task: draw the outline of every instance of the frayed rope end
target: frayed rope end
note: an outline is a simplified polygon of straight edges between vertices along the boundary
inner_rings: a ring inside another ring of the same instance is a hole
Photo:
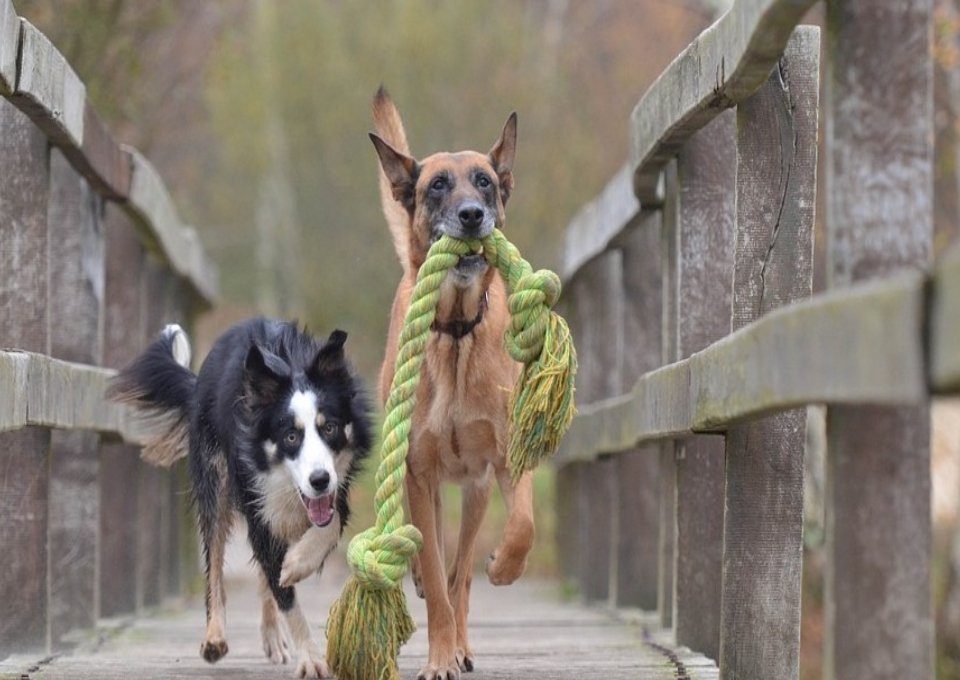
[[[525,471],[533,469],[555,453],[575,414],[574,383],[577,367],[576,353],[569,329],[564,319],[556,313],[551,312],[542,350],[538,359],[524,367],[513,394],[510,407],[512,412],[508,459],[512,478],[515,483]]]
[[[373,589],[364,587],[356,578],[351,578],[339,598],[331,608],[327,624],[327,660],[332,672],[340,680],[400,680],[397,659],[401,646],[409,640],[415,629],[402,588]]]

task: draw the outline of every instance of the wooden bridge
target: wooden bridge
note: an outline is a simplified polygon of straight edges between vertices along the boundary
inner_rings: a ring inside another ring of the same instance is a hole
[[[791,679],[799,676],[804,456],[808,405],[826,405],[827,448],[825,677],[842,679],[933,678],[934,625],[931,611],[929,409],[931,397],[960,389],[960,250],[933,262],[931,0],[830,0],[824,30],[799,25],[814,0],[736,0],[730,11],[686,48],[640,100],[630,121],[631,157],[603,191],[570,223],[563,263],[566,311],[579,344],[579,412],[557,462],[560,563],[584,602],[561,604],[552,589],[529,583],[495,595],[478,585],[476,612],[481,677]],[[259,656],[248,583],[239,583],[233,612],[239,652],[223,666],[204,666],[196,653],[199,609],[163,613],[197,575],[196,535],[184,501],[184,472],[149,469],[136,457],[140,435],[124,410],[102,401],[104,382],[168,319],[186,323],[216,299],[216,277],[192,230],[182,224],[158,174],[136,150],[117,147],[85,99],[83,84],[43,34],[17,18],[10,0],[0,0],[0,348],[0,413],[0,604],[0,671],[19,677],[252,677],[271,670]],[[826,291],[811,297],[817,208],[824,211]],[[338,577],[329,573],[311,597],[311,623],[321,623]],[[412,674],[425,643],[420,631],[403,666]],[[818,134],[823,134],[823,172],[818,178]],[[827,100],[819,102],[821,71]]]

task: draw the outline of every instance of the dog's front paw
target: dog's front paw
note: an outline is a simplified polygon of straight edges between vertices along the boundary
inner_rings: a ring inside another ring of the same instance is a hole
[[[417,676],[417,680],[459,680],[460,676],[460,668],[456,660],[452,659],[449,663],[435,664],[431,663],[424,667]]]
[[[526,561],[525,557],[519,557],[511,556],[505,551],[499,549],[487,558],[486,565],[486,572],[491,583],[498,586],[509,585],[516,581],[523,573],[526,567]]]
[[[470,672],[474,671],[474,660],[473,655],[469,648],[459,648],[456,653],[456,657],[457,663],[461,671]]]
[[[276,664],[287,664],[290,658],[290,646],[289,639],[285,630],[278,620],[271,622],[264,622],[261,627],[261,633],[264,653],[271,663]]]
[[[209,638],[203,641],[200,652],[202,657],[209,663],[214,663],[218,661],[228,653],[228,646],[226,640],[220,636],[213,638]]]
[[[297,549],[300,547],[299,544],[289,550],[286,555],[282,567],[279,582],[280,586],[285,588],[293,586],[308,577],[318,569],[315,560],[309,559],[305,554],[306,551]]]
[[[312,645],[301,650],[298,663],[295,674],[296,678],[308,678],[312,679],[321,678],[328,678],[332,677],[326,664],[324,657],[316,647]]]

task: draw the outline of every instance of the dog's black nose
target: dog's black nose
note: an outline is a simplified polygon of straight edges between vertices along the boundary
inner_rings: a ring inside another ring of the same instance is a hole
[[[325,492],[329,486],[330,480],[330,474],[326,471],[315,471],[310,474],[309,481],[312,488],[318,492]]]
[[[471,231],[477,231],[482,225],[484,217],[484,209],[479,203],[473,202],[466,202],[459,207],[458,214],[459,220],[464,229]]]

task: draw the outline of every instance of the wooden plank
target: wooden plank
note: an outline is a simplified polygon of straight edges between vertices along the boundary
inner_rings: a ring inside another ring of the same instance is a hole
[[[564,281],[569,281],[583,265],[606,250],[613,239],[624,231],[638,215],[640,206],[633,192],[632,183],[632,172],[628,165],[624,165],[613,177],[594,200],[586,204],[571,221],[565,231],[564,260],[561,274]]]
[[[717,432],[746,419],[811,403],[904,405],[922,401],[926,395],[922,322],[924,310],[924,279],[920,274],[901,273],[882,281],[870,282],[820,295],[772,312],[691,357],[643,375],[628,395],[581,406],[558,453],[558,462],[593,459],[596,455],[624,451],[639,443],[697,432]]]
[[[622,366],[621,327],[623,316],[622,257],[620,251],[608,251],[586,267],[567,289],[573,309],[572,326],[580,362],[576,388],[583,399],[598,398],[603,395],[618,394],[621,388]],[[610,558],[614,539],[611,524],[614,506],[614,467],[608,462],[596,462],[583,469],[580,482],[578,502],[580,507],[581,555],[579,580],[583,596],[588,600],[605,600],[609,594]]]
[[[793,30],[816,0],[735,0],[729,10],[690,44],[655,81],[636,106],[631,117],[631,163],[634,173],[635,192],[645,207],[653,207],[662,201],[660,173],[665,164],[676,155],[689,139],[724,110],[744,100],[763,84],[782,53]]]
[[[660,443],[659,451],[660,504],[657,555],[657,609],[659,625],[664,629],[671,629],[673,625],[674,565],[677,508],[676,481],[676,457],[674,440]]]
[[[806,440],[806,408],[801,408],[729,428],[726,439],[724,539],[720,666],[722,678],[799,678],[802,572],[804,452]],[[737,231],[734,271],[733,327],[740,328],[776,308],[810,296],[812,289],[813,234],[817,157],[817,122],[819,79],[819,28],[802,26],[795,31],[784,54],[765,85],[738,107]]]
[[[828,257],[828,284],[835,288],[903,269],[926,270],[931,265],[933,238],[932,192],[933,146],[931,45],[933,0],[847,0],[827,3],[826,138]],[[858,680],[864,678],[934,678],[934,628],[931,603],[930,425],[928,403],[906,408],[830,407],[827,414],[827,532],[825,677]]]
[[[930,303],[930,369],[929,380],[935,390],[957,392],[960,388],[960,247],[953,247],[943,258],[936,270],[932,280]]]
[[[84,108],[84,135],[82,147],[64,147],[64,152],[74,166],[104,198],[116,201],[124,201],[128,197],[132,175],[132,158],[118,145],[93,107],[87,102]]]
[[[619,455],[613,460],[616,489],[614,510],[619,529],[611,565],[612,571],[610,599],[612,605],[639,607],[649,610],[657,609],[657,583],[660,500],[659,458],[657,446],[648,445]],[[644,212],[632,230],[620,243],[623,260],[624,313],[622,325],[623,364],[622,385],[630,385],[643,373],[661,364],[662,281],[660,253],[661,228],[659,212]]]
[[[0,166],[4,180],[0,184],[0,318],[17,320],[16,324],[0,323],[0,348],[15,348],[44,353],[48,351],[47,328],[47,198],[48,194],[47,141],[26,117],[5,100],[0,99]]]
[[[680,357],[686,357],[729,333],[735,210],[735,114],[728,112],[719,116],[689,141],[678,157],[679,202],[677,228],[677,352]],[[723,489],[724,443],[721,436],[694,436],[678,443],[676,452],[677,518],[674,588],[674,626],[677,642],[714,659],[718,659],[719,641],[722,545],[723,539]]]
[[[504,680],[526,677],[558,680],[675,680],[681,663],[689,680],[715,679],[718,671],[709,661],[676,647],[661,637],[645,642],[641,630],[653,626],[649,616],[621,617],[603,609],[557,599],[554,584],[525,578],[506,590],[492,586],[484,579],[478,579],[472,590],[471,635],[479,655],[474,676],[483,680]],[[137,620],[91,649],[53,659],[44,664],[40,675],[51,680],[109,680],[163,677],[206,678],[226,676],[240,680],[289,676],[290,666],[272,669],[261,653],[260,604],[252,571],[230,583],[230,654],[213,669],[195,651],[198,628],[204,617],[202,598],[194,598],[184,610]],[[323,578],[300,585],[297,596],[318,638],[322,638],[323,619],[334,598],[340,593],[346,566],[331,557]],[[424,603],[408,589],[410,609],[418,628],[410,642],[402,648],[399,660],[400,678],[414,678],[426,659],[428,645]],[[7,670],[0,661],[0,672]]]
[[[140,227],[146,247],[161,256],[177,274],[191,282],[199,297],[209,303],[215,299],[217,287],[217,272],[212,262],[208,261],[204,255],[195,230],[184,226],[180,220],[175,206],[159,174],[149,161],[133,148],[125,147],[131,157],[133,170],[128,208]]]
[[[0,0],[0,95],[6,96],[12,93],[16,85],[17,63],[17,57],[19,49],[20,29],[20,23],[11,0]]]
[[[55,430],[51,432],[48,519],[50,642],[53,650],[70,646],[70,632],[94,626],[98,617],[98,535],[99,513],[97,434],[73,430]],[[96,365],[101,359],[102,315],[104,287],[104,247],[101,223],[102,201],[57,149],[52,149],[50,159],[50,199],[48,213],[50,273],[50,318],[56,321],[50,328],[51,355],[62,359]],[[102,395],[92,395],[94,405],[103,403]]]
[[[16,91],[11,100],[29,115],[36,125],[56,144],[65,146],[82,147],[84,138],[84,116],[86,101],[86,88],[64,57],[42,33],[26,20],[21,20],[21,38],[19,68]]]
[[[0,543],[5,553],[4,568],[0,575],[0,599],[3,603],[3,612],[0,616],[0,658],[15,652],[45,652],[48,645],[47,574],[47,519],[49,430],[31,427],[14,432],[0,433],[0,513],[4,519],[0,524]]]
[[[49,348],[47,313],[48,296],[47,219],[48,176],[46,140],[25,116],[4,100],[0,99],[0,204],[0,320],[0,347],[16,346],[42,352]],[[48,645],[47,577],[48,573],[47,524],[49,431],[28,427],[17,432],[0,434],[0,544],[5,552],[4,567],[0,574],[0,600],[3,604],[0,620],[0,657],[13,651],[46,650]],[[1,371],[13,376],[19,387],[30,388],[29,367],[13,361],[12,371]],[[30,412],[28,406],[24,409],[17,407],[0,420],[15,420],[17,413]],[[12,397],[23,401],[23,394]]]

